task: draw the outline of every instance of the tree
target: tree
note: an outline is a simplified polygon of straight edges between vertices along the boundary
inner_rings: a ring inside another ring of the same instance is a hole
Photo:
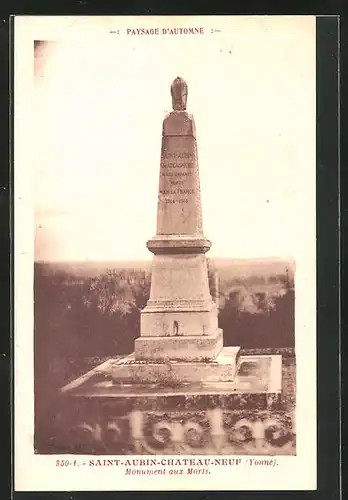
[[[255,291],[251,288],[245,287],[231,287],[229,295],[219,313],[219,326],[223,329],[226,345],[239,345],[245,348],[294,347],[294,292],[293,281],[288,277],[283,277],[283,283],[279,283],[279,287]]]

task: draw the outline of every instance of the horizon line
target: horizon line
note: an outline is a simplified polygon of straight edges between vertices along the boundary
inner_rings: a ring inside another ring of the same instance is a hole
[[[70,259],[72,260],[64,259],[61,260],[57,259],[34,259],[34,263],[96,263],[96,262],[100,263],[105,262],[105,263],[118,262],[152,262],[151,255],[150,258],[124,259]],[[295,262],[294,257],[288,256],[271,256],[269,257],[207,257],[207,259],[216,260],[253,261],[288,261]]]

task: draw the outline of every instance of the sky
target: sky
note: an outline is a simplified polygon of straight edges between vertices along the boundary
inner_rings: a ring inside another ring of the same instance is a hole
[[[110,32],[110,26],[96,17],[80,35],[42,41],[35,47],[35,116],[32,123],[35,158],[34,186],[35,194],[35,260],[149,260],[153,255],[146,249],[146,241],[155,235],[162,121],[171,108],[170,84],[179,75],[188,83],[187,111],[193,114],[196,122],[204,233],[212,243],[209,257],[250,258],[295,257],[299,240],[307,229],[302,219],[315,180],[312,164],[315,160],[315,35],[310,17],[247,18],[221,19],[216,33],[211,33],[211,26],[204,26],[205,35],[192,36],[125,36],[126,25],[120,22],[120,34]],[[134,19],[138,26],[162,26],[162,18]],[[181,25],[195,25],[190,17],[185,23],[181,18]]]

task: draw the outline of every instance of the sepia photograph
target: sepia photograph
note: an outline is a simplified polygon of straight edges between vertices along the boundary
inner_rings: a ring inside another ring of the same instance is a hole
[[[89,475],[85,489],[91,489],[95,469],[106,478],[105,489],[127,489],[127,476],[136,476],[137,489],[146,489],[149,480],[157,481],[159,489],[211,489],[214,480],[225,490],[233,469],[238,489],[249,489],[254,473],[256,490],[269,483],[282,490],[275,476],[283,477],[285,487],[299,489],[306,481],[315,488],[316,441],[315,220],[315,17],[310,16],[142,17],[39,18],[17,18],[18,50],[17,76],[23,120],[17,129],[23,141],[18,163],[17,239],[20,249],[17,259],[22,278],[16,290],[28,290],[19,305],[16,339],[17,358],[29,368],[16,369],[17,407],[33,409],[23,425],[30,436],[24,456],[37,462],[34,475],[63,473],[61,488],[81,489],[83,471]],[[31,67],[31,81],[26,95],[20,75]],[[293,474],[307,466],[309,477],[295,480]],[[23,484],[34,480],[23,472]],[[118,472],[117,486],[110,478]]]

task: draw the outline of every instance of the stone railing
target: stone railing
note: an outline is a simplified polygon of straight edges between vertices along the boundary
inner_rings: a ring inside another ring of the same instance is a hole
[[[208,409],[159,411],[135,409],[126,414],[120,414],[112,404],[99,406],[96,401],[76,401],[67,411],[56,413],[53,419],[54,427],[46,430],[46,440],[38,451],[42,453],[112,454],[140,454],[151,455],[182,454],[205,455],[211,454],[232,455],[295,455],[296,445],[295,411],[285,411],[281,409],[226,409],[218,407]]]
[[[194,417],[188,419],[177,414],[151,414],[139,411],[132,412],[126,417],[93,424],[81,423],[70,430],[71,443],[80,448],[81,442],[88,446],[84,449],[91,451],[93,447],[101,452],[155,455],[160,454],[207,454],[237,455],[241,454],[262,455],[291,455],[295,453],[295,442],[294,419],[281,414],[275,415],[258,415],[254,418],[249,415],[237,415],[232,412],[224,412],[219,408],[212,410],[207,410],[200,420]]]

